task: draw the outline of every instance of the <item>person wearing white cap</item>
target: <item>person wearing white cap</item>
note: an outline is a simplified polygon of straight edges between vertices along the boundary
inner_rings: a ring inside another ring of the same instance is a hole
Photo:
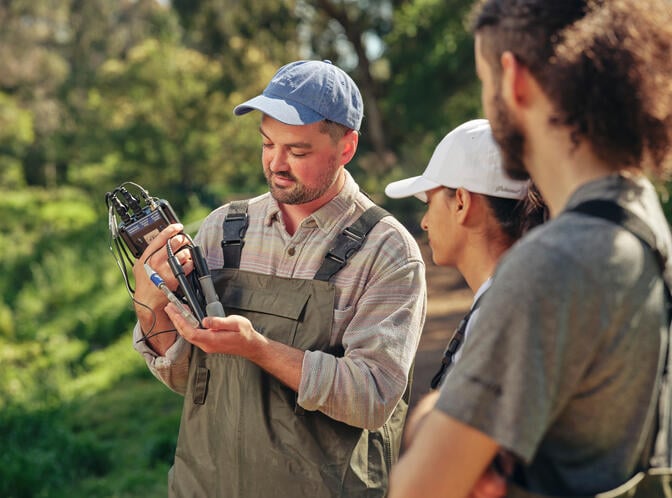
[[[503,170],[500,152],[493,138],[489,122],[484,119],[475,119],[460,125],[445,136],[438,145],[422,175],[394,182],[386,187],[385,192],[390,198],[416,197],[427,204],[427,211],[421,222],[422,228],[427,231],[434,262],[439,265],[456,267],[460,272],[475,295],[476,301],[483,291],[482,287],[489,279],[500,257],[522,234],[530,222],[536,222],[526,211],[527,202],[518,202],[528,198],[528,181],[511,180]]]
[[[236,116],[259,110],[262,166],[270,191],[253,199],[228,203],[207,216],[194,240],[202,248],[227,317],[204,317],[203,328],[193,328],[136,267],[137,306],[136,346],[156,376],[175,391],[186,395],[174,463],[169,479],[170,496],[246,498],[292,497],[385,497],[391,464],[397,459],[408,402],[410,372],[424,322],[426,302],[424,263],[417,243],[401,223],[368,199],[345,168],[356,152],[363,113],[362,97],[352,78],[328,61],[297,61],[281,67],[261,94],[234,108]],[[159,234],[139,261],[151,259],[150,264],[172,286],[175,281],[166,263],[165,251],[155,252],[182,228],[174,224]],[[172,241],[176,252],[184,242],[178,234]],[[179,336],[155,333],[177,329]]]
[[[421,221],[421,227],[427,232],[433,260],[436,265],[456,267],[474,294],[474,301],[468,313],[459,325],[442,359],[441,366],[430,387],[436,390],[445,378],[449,366],[459,358],[460,348],[477,316],[480,299],[490,285],[493,273],[502,255],[529,229],[544,221],[545,207],[534,191],[528,193],[529,181],[512,180],[505,174],[499,149],[494,141],[489,123],[484,119],[475,119],[460,125],[445,136],[438,145],[422,175],[390,183],[384,191],[390,198],[416,197],[427,204],[427,210]],[[406,436],[410,438],[413,428],[406,426]],[[423,410],[416,410],[414,420],[418,415]],[[421,405],[428,406],[429,400],[425,400]],[[436,399],[437,391],[429,399]]]
[[[493,138],[489,122],[484,119],[475,119],[460,125],[446,135],[436,147],[426,168],[421,175],[390,183],[385,190],[386,195],[392,198],[416,197],[428,205],[420,226],[427,232],[434,264],[457,268],[474,294],[472,306],[452,335],[430,386],[432,392],[421,399],[409,416],[404,433],[405,446],[410,444],[422,420],[433,407],[439,395],[439,387],[449,376],[449,367],[458,360],[464,340],[478,340],[470,337],[470,331],[477,318],[481,298],[489,287],[496,267],[503,254],[527,231],[545,220],[545,206],[534,190],[529,188],[529,182],[510,179],[504,171],[500,151]],[[482,496],[498,496],[505,489],[503,481],[495,475],[489,475],[480,482]]]

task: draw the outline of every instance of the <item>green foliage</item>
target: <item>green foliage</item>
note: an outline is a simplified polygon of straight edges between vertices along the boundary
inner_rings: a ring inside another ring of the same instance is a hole
[[[0,440],[3,450],[0,454],[0,496],[11,498],[37,497],[68,498],[75,496],[85,496],[89,498],[129,497],[158,498],[166,496],[167,472],[174,454],[182,399],[146,375],[123,376],[113,389],[103,390],[92,396],[86,396],[55,409],[33,410],[15,406],[0,411]]]
[[[7,498],[24,498],[44,496],[52,496],[49,491],[67,488],[74,481],[88,475],[102,476],[106,473],[111,461],[108,444],[99,442],[95,434],[90,431],[74,433],[60,421],[63,414],[59,411],[45,411],[28,413],[14,409],[0,411],[0,434],[3,434],[3,450],[0,454],[0,495]]]
[[[467,29],[465,18],[472,3],[461,0],[416,0],[404,3],[395,12],[393,30],[385,37],[391,77],[387,84],[384,106],[387,117],[400,125],[393,128],[391,137],[410,144],[427,136],[432,137],[434,144],[451,129],[462,122],[480,116],[480,87],[477,83],[474,67],[473,48],[473,38]]]
[[[0,280],[4,301],[0,307],[0,422],[0,495],[13,498],[34,497],[109,496],[165,496],[166,473],[173,455],[181,400],[150,377],[141,358],[132,350],[130,335],[134,315],[118,269],[108,253],[105,215],[102,200],[98,203],[89,200],[83,191],[71,188],[49,190],[33,188],[14,191],[0,190],[0,220],[4,258],[2,264],[7,279]]]
[[[89,364],[99,348],[110,348],[119,338],[121,333],[129,330],[133,317],[130,301],[121,283],[119,272],[111,259],[107,257],[105,222],[80,191],[65,188],[54,191],[39,189],[0,192],[0,221],[3,247],[11,248],[1,263],[6,278],[1,283],[4,301],[0,309],[0,360],[5,367],[0,374],[0,406],[13,402],[47,405],[52,401],[62,399],[75,377],[80,379],[93,369]]]
[[[233,192],[255,192],[263,183],[258,161],[258,121],[251,118],[234,118],[231,110],[242,98],[237,94],[227,95],[222,90],[223,69],[217,62],[196,51],[149,39],[130,50],[126,60],[110,60],[99,69],[97,88],[89,94],[89,115],[94,125],[87,127],[93,135],[90,140],[81,140],[91,146],[81,149],[82,163],[69,174],[71,181],[93,191],[103,183],[110,189],[123,181],[132,180],[157,193],[170,198],[174,208],[181,212],[187,207],[184,203],[190,193],[218,189],[227,195]]]

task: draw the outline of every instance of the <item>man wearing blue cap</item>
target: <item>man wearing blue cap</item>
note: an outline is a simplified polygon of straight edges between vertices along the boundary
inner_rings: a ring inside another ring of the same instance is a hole
[[[201,328],[193,328],[136,268],[136,299],[148,307],[138,306],[137,339],[150,330],[179,330],[177,340],[165,333],[136,343],[153,373],[169,387],[186,396],[174,464],[170,474],[170,496],[272,497],[384,497],[391,465],[396,460],[407,406],[410,371],[424,321],[426,298],[423,261],[416,243],[402,225],[363,194],[345,167],[356,152],[363,113],[361,94],[349,76],[328,61],[298,61],[280,68],[262,94],[234,108],[237,116],[256,110],[261,111],[262,164],[270,192],[253,199],[228,203],[207,216],[194,241],[203,249],[227,317],[206,317]],[[173,281],[163,251],[151,254],[172,238],[175,250],[182,242],[179,225],[171,225],[150,244],[151,265],[169,282]],[[191,262],[184,260],[185,271],[191,271]]]

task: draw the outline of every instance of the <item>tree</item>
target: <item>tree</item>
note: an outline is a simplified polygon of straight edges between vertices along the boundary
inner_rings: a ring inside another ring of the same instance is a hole
[[[0,4],[0,17],[3,27],[0,37],[0,91],[10,96],[18,107],[29,113],[33,122],[33,137],[30,143],[14,160],[21,163],[23,177],[29,185],[45,185],[53,187],[67,183],[70,166],[76,161],[78,150],[77,134],[82,122],[88,91],[98,67],[110,57],[122,57],[130,48],[149,36],[166,36],[166,32],[177,29],[177,24],[170,25],[171,12],[153,0],[122,0],[114,2],[103,0],[17,0]]]
[[[222,65],[223,89],[226,93],[237,92],[246,96],[255,94],[263,88],[263,83],[268,81],[277,67],[298,58],[297,27],[294,0],[258,0],[242,2],[238,0],[172,0],[172,6],[178,14],[185,32],[184,41],[187,46],[201,52]]]
[[[301,21],[303,41],[311,57],[335,60],[337,64],[350,72],[361,90],[365,107],[363,149],[373,150],[374,158],[368,158],[364,152],[359,154],[357,161],[364,164],[367,173],[375,175],[387,170],[394,161],[394,155],[390,148],[383,114],[380,108],[381,90],[381,77],[387,76],[378,72],[380,51],[383,47],[382,37],[391,29],[392,11],[392,3],[388,0],[354,1],[316,0],[312,2],[300,2],[297,13]]]
[[[480,86],[475,72],[473,54],[473,37],[469,31],[466,20],[471,4],[464,0],[412,0],[400,4],[394,14],[393,28],[385,38],[385,57],[389,65],[389,79],[385,81],[383,90],[385,97],[381,104],[386,122],[395,123],[395,127],[390,127],[388,139],[396,144],[402,167],[395,168],[390,175],[392,179],[419,173],[424,169],[434,148],[445,134],[460,123],[481,116]]]
[[[263,181],[257,157],[258,149],[257,125],[249,121],[242,122],[233,116],[232,109],[240,97],[236,94],[226,94],[222,89],[223,72],[220,64],[202,53],[176,45],[149,39],[131,49],[124,60],[108,60],[100,69],[95,87],[89,94],[89,111],[94,125],[85,141],[96,149],[84,151],[90,162],[80,165],[79,184],[91,181],[100,188],[101,180],[111,189],[120,182],[132,180],[163,196],[168,196],[174,207],[180,210],[185,209],[189,193],[207,193],[256,192]]]

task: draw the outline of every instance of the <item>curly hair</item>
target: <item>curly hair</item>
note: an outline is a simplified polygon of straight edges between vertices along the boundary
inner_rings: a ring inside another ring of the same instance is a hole
[[[554,107],[551,124],[570,127],[575,145],[587,140],[597,156],[619,169],[626,167],[647,167],[657,174],[670,173],[672,151],[672,4],[667,0],[484,0],[477,5],[473,13],[473,30],[480,38],[483,56],[497,75],[501,72],[500,55],[509,50],[530,72],[542,87]]]

